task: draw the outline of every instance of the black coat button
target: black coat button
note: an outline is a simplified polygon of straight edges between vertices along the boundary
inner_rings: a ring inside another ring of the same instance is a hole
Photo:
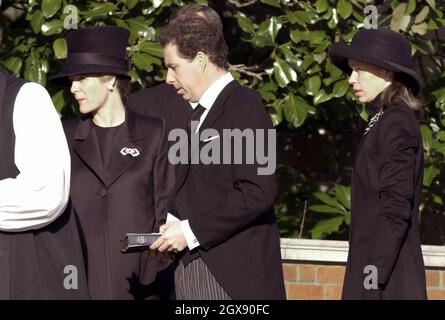
[[[99,194],[101,197],[105,197],[107,194],[107,190],[105,189],[101,189],[99,193]]]

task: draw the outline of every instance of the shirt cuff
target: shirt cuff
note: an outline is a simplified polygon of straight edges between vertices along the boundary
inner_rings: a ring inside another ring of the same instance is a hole
[[[177,221],[179,221],[179,219],[175,216],[172,214],[168,212],[167,214],[166,223]]]
[[[182,230],[186,239],[189,250],[191,250],[199,246],[200,246],[200,244],[190,227],[188,220],[183,220],[180,222],[181,228]]]

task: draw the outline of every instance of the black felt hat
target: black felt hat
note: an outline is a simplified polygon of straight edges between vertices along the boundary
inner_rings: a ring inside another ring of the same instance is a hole
[[[423,85],[423,82],[420,77],[412,68],[411,44],[398,33],[389,29],[361,29],[353,38],[350,45],[343,43],[337,42],[332,45],[329,54],[334,64],[348,74],[352,71],[348,64],[348,57],[357,60],[389,70],[394,71],[397,78],[409,88],[416,96]]]
[[[129,31],[123,28],[115,26],[99,26],[81,29],[70,32],[67,37],[68,52],[67,59],[61,71],[49,80],[56,82],[66,82],[69,76],[88,74],[110,74],[123,76],[129,78],[128,73],[130,69],[130,64],[125,58],[125,54],[128,43]]]

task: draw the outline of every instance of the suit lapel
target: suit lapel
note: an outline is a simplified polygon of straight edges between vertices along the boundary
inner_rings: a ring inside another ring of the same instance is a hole
[[[89,118],[84,120],[80,120],[75,135],[74,140],[76,141],[73,146],[74,150],[82,160],[95,174],[102,182],[104,185],[106,181],[106,177],[104,173],[98,140],[93,130],[94,125],[91,118]]]
[[[109,171],[105,172],[102,159],[100,153],[100,147],[97,137],[94,133],[92,120],[90,119],[81,121],[78,126],[74,140],[79,140],[73,147],[76,152],[87,165],[96,175],[107,188],[117,179],[136,161],[141,157],[143,150],[143,137],[139,122],[136,115],[126,107],[126,116],[125,127],[119,132],[114,145],[115,150],[112,154],[111,162]],[[129,153],[125,154],[120,153],[123,148],[136,149],[138,153],[133,156]]]
[[[234,80],[227,84],[218,96],[211,108],[200,128],[200,133],[204,130],[212,127],[213,125],[224,112],[225,103],[230,94],[240,85]],[[189,171],[190,164],[181,164],[177,176],[176,191],[177,193],[184,183]],[[197,152],[199,152],[200,148],[203,143],[202,141],[199,141],[199,149],[195,148],[188,151],[191,152],[192,156]]]
[[[111,185],[118,178],[142,156],[143,148],[143,143],[144,137],[138,120],[136,114],[131,111],[127,108],[126,111],[126,117],[125,130],[121,130],[116,140],[116,150],[112,155],[110,171],[108,174],[107,186]],[[132,154],[121,151],[126,148],[131,149],[136,152]]]

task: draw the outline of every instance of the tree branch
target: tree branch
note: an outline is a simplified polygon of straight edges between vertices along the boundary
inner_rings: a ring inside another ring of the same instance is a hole
[[[267,72],[254,72],[255,70],[259,70],[259,67],[257,66],[253,66],[249,67],[244,65],[245,64],[231,65],[229,63],[229,69],[254,77],[260,80],[262,80],[262,76],[267,74],[265,73]]]

